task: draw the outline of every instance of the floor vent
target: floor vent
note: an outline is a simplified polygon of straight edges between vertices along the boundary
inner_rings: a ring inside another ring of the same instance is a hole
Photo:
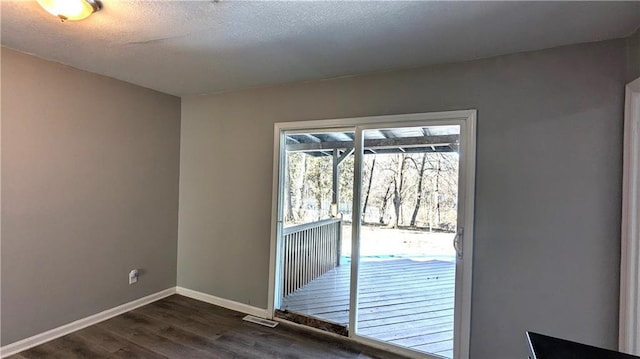
[[[273,321],[265,319],[250,315],[248,315],[243,318],[243,320],[272,328],[276,327],[278,324],[278,322]]]

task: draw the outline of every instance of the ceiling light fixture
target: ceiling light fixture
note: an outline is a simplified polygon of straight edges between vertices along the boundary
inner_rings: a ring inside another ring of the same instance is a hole
[[[63,22],[67,20],[74,21],[85,19],[93,13],[100,10],[102,7],[101,3],[97,0],[37,0],[38,3],[48,12],[55,16],[59,17]]]

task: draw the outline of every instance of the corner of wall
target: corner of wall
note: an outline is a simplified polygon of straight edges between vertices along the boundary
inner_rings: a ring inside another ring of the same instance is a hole
[[[632,35],[627,38],[627,78],[628,82],[640,77],[640,27]]]
[[[176,263],[179,161],[180,98],[1,47],[2,155],[2,222],[6,225],[2,228],[1,279],[2,300],[1,345],[8,345],[176,285]],[[128,285],[127,274],[132,267],[142,270],[141,282],[134,286]]]

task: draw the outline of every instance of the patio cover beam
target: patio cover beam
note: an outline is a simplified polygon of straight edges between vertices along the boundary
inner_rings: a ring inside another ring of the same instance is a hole
[[[337,160],[337,164],[339,165],[349,156],[354,153],[355,149],[353,148],[351,148],[342,153]]]
[[[370,139],[364,141],[364,147],[368,149],[403,148],[434,146],[447,146],[453,144],[457,144],[459,140],[459,135],[446,135],[442,136],[425,136],[398,138]],[[327,142],[297,143],[287,144],[286,149],[291,152],[305,152],[327,150],[346,149],[350,149],[354,148],[354,141],[329,141]]]

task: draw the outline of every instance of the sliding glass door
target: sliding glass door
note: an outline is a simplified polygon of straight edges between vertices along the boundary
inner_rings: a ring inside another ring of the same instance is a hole
[[[356,334],[404,348],[449,358],[453,358],[456,254],[454,244],[456,229],[462,226],[458,221],[459,152],[460,125],[390,127],[384,126],[362,130],[363,146],[359,154],[361,179],[361,212],[359,222],[357,269]]]
[[[412,356],[455,358],[468,358],[472,238],[475,111],[451,112],[276,124],[275,139],[274,203],[270,305],[276,317],[352,337],[356,340]]]
[[[350,231],[352,219],[354,131],[349,129],[319,129],[299,131],[284,131],[284,136],[282,205],[281,260],[282,285],[280,303],[277,314],[283,318],[312,325],[341,334],[347,334],[349,313],[350,279],[348,251],[350,247]]]

